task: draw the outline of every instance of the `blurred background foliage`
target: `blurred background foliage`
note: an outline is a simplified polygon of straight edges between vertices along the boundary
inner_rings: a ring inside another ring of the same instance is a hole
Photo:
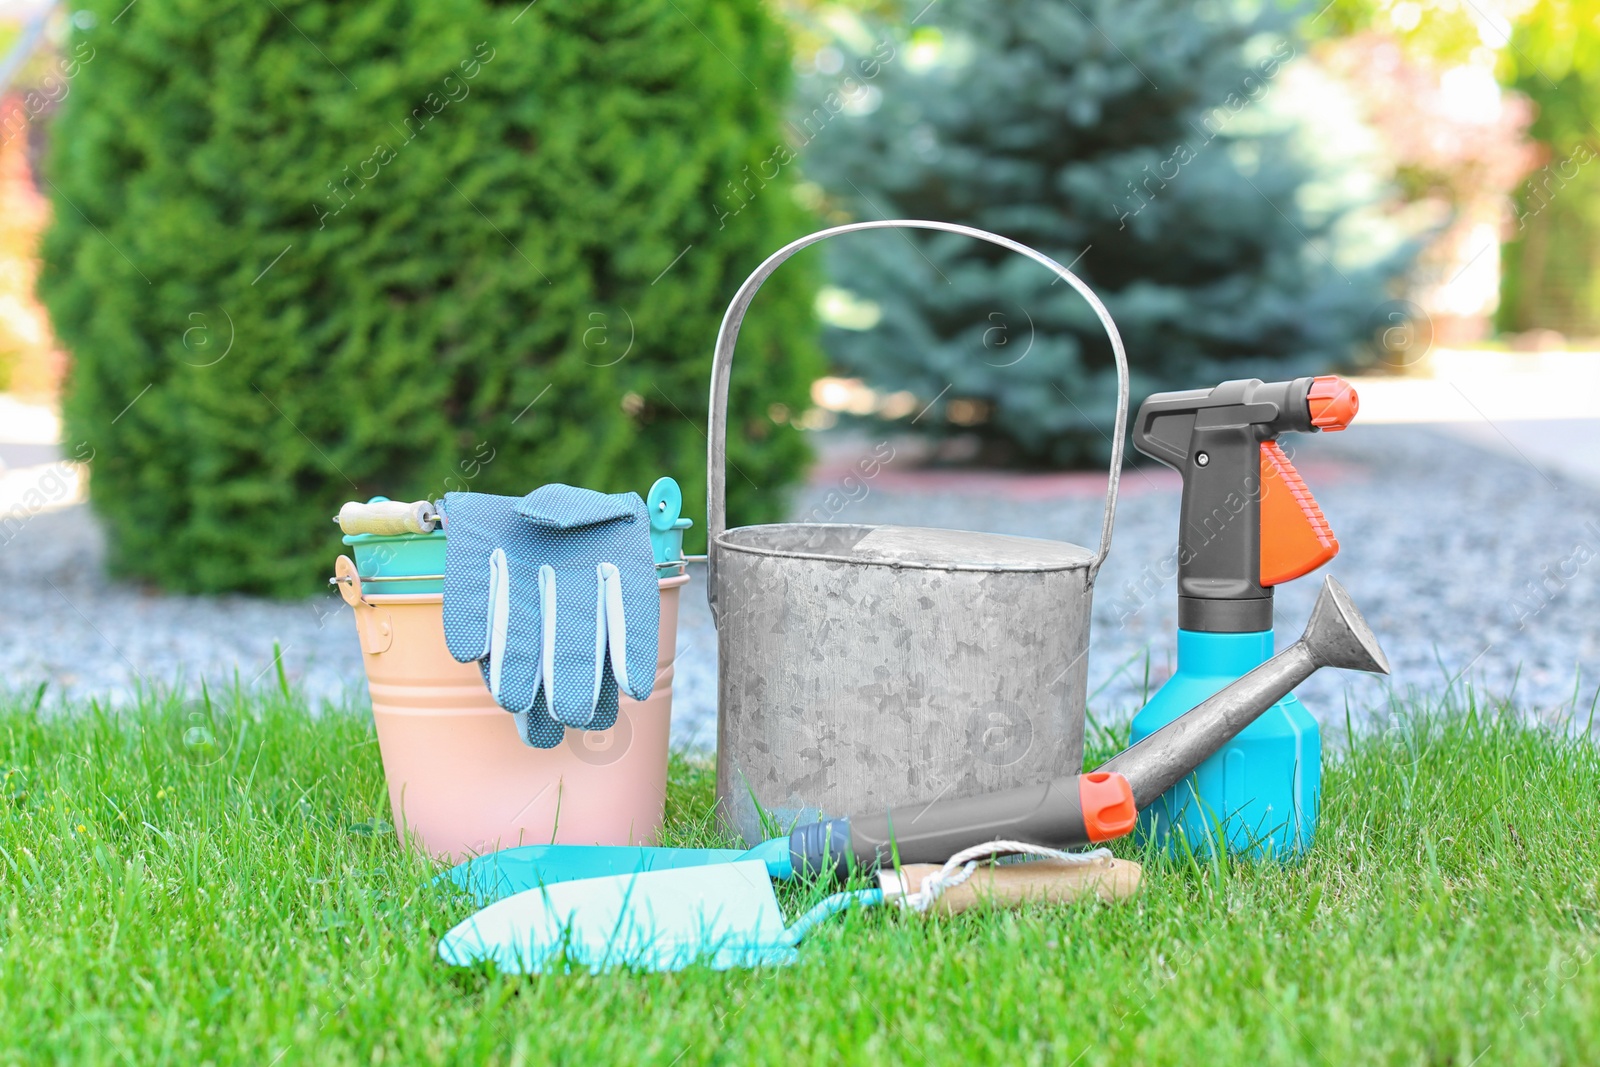
[[[520,494],[548,481],[643,493],[658,475],[673,473],[691,501],[704,496],[706,362],[722,309],[738,281],[776,244],[805,232],[806,219],[786,190],[792,168],[733,211],[716,210],[738,179],[772,158],[791,73],[786,33],[759,0],[580,0],[535,6],[474,0],[246,3],[193,0],[89,0],[63,50],[79,66],[53,125],[45,169],[56,217],[44,244],[41,292],[73,361],[65,403],[65,435],[94,449],[92,503],[109,528],[115,570],[174,589],[306,593],[323,582],[331,562],[329,519],[345,499],[438,497],[453,489]],[[730,508],[743,520],[773,518],[809,454],[800,432],[768,408],[801,407],[821,365],[809,303],[815,285],[801,264],[772,282],[744,334],[732,405]]]
[[[1370,196],[1344,174],[1342,161],[1312,155],[1304,116],[1275,107],[1298,50],[1289,13],[1186,0],[990,0],[982,4],[936,5],[905,31],[918,3],[898,23],[866,18],[834,39],[842,70],[819,70],[803,80],[801,114],[789,131],[807,140],[804,159],[831,219],[913,217],[962,222],[1014,238],[1071,267],[1099,294],[1119,326],[1132,363],[1134,395],[1244,377],[1296,377],[1350,362],[1370,311],[1383,303],[1411,257],[1400,235],[1379,236],[1350,217]],[[1109,344],[1085,301],[1048,272],[1009,253],[956,236],[880,234],[832,247],[827,342],[837,364],[883,396],[874,413],[952,439],[978,440],[985,462],[1072,465],[1104,459],[1118,390]]]
[[[30,137],[34,119],[45,114],[66,90],[55,69],[58,59],[54,49],[43,47],[45,24],[37,20],[33,23],[0,24],[0,82],[0,390],[11,390],[32,396],[51,395],[60,379],[63,360],[46,313],[34,295],[38,272],[37,252],[41,234],[49,219],[49,208],[38,187],[30,160]]]
[[[1475,186],[1483,193],[1473,198],[1471,179],[1484,177],[1471,166],[1443,168],[1465,198],[1480,201],[1465,213],[1477,218],[1473,248],[1499,246],[1493,325],[1504,335],[1520,335],[1524,347],[1558,347],[1569,337],[1586,344],[1600,336],[1600,168],[1589,167],[1600,151],[1600,2],[1585,0],[1337,0],[1305,22],[1307,32],[1335,49],[1351,38],[1378,39],[1410,71],[1435,71],[1434,80],[1469,121],[1415,129],[1399,139],[1398,155],[1404,156],[1406,143],[1446,142],[1446,158],[1462,133],[1470,140],[1474,125],[1521,125],[1527,140],[1502,137],[1485,159],[1496,174]],[[1382,114],[1416,117],[1414,93],[1392,93]],[[1464,77],[1486,82],[1490,73],[1505,91],[1497,101],[1461,83]],[[1434,253],[1461,245],[1460,232],[1434,244]],[[1515,171],[1509,185],[1500,177]]]
[[[1513,223],[1503,248],[1506,276],[1499,322],[1508,331],[1543,329],[1581,337],[1600,337],[1600,165],[1600,126],[1600,3],[1539,1],[1520,19],[1502,56],[1502,72],[1508,84],[1532,102],[1536,114],[1530,132],[1544,148],[1542,164],[1516,192]]]
[[[1103,293],[1130,344],[1136,394],[1243,374],[1278,376],[1371,364],[1404,373],[1428,343],[1386,350],[1396,308],[1435,345],[1546,348],[1600,337],[1600,202],[1595,158],[1600,0],[1201,0],[992,0],[980,5],[869,0],[577,0],[560,6],[456,0],[416,6],[296,0],[258,9],[235,2],[16,0],[0,36],[0,387],[64,402],[69,442],[95,448],[92,495],[122,572],[174,588],[305,592],[326,572],[331,512],[347,497],[433,495],[452,487],[518,493],[550,480],[636,490],[666,472],[701,495],[708,352],[727,299],[765,254],[814,225],[904,213],[971,222],[1036,245],[1077,269]],[[785,267],[757,300],[734,373],[731,514],[739,523],[777,516],[809,456],[803,432],[864,418],[880,432],[931,436],[944,459],[1069,466],[1098,457],[1110,419],[1107,354],[1082,303],[1031,265],[961,242],[881,234],[849,238]],[[479,41],[495,51],[470,83],[461,79]]]
[[[1328,41],[1375,32],[1394,42],[1412,57],[1425,57],[1452,65],[1470,61],[1483,42],[1479,27],[1490,11],[1501,11],[1505,5],[1489,2],[1487,7],[1476,6],[1486,0],[1333,0],[1327,3],[1296,7],[1301,14],[1299,30],[1310,41]]]

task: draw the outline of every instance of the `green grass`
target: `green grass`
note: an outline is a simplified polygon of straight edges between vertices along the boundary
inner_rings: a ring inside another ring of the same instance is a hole
[[[1219,1063],[1591,1063],[1600,1044],[1599,759],[1591,742],[1468,706],[1413,705],[1394,728],[1361,736],[1327,768],[1324,820],[1314,852],[1298,867],[1179,863],[1148,856],[1144,890],[1134,901],[923,919],[878,910],[841,916],[808,941],[794,967],[756,972],[518,978],[444,967],[433,956],[435,938],[466,914],[459,898],[425,887],[434,868],[394,842],[374,734],[363,715],[309,716],[288,695],[218,702],[219,723],[197,723],[195,706],[153,699],[116,717],[91,707],[44,713],[24,699],[0,710],[0,1062],[351,1064],[586,1062]],[[675,761],[669,814],[674,841],[707,841],[713,776],[703,764]]]

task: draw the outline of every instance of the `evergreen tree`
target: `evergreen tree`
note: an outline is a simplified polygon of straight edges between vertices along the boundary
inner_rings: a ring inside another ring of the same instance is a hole
[[[1272,94],[1297,51],[1286,12],[1240,13],[1239,5],[1178,0],[994,0],[990,3],[929,5],[908,32],[873,33],[859,27],[840,36],[841,72],[807,77],[805,170],[825,189],[835,218],[921,217],[967,223],[1013,237],[1069,265],[1101,295],[1121,328],[1134,371],[1134,404],[1147,392],[1250,376],[1277,378],[1329,371],[1351,359],[1403,256],[1361,257],[1338,236],[1342,207],[1301,203],[1311,169],[1295,153],[1291,129],[1271,127],[1253,106]],[[903,425],[931,434],[976,433],[989,447],[989,458],[1057,465],[1103,457],[1116,393],[1109,345],[1084,301],[1041,268],[993,247],[953,236],[867,234],[832,248],[831,275],[850,298],[825,339],[838,364],[898,399],[890,406]]]
[[[708,360],[722,310],[740,280],[775,248],[809,228],[781,172],[735,214],[718,209],[728,183],[772,156],[791,73],[787,37],[758,0],[371,1],[87,0],[66,49],[76,62],[45,169],[55,206],[41,289],[74,362],[65,407],[69,444],[93,451],[91,501],[108,526],[114,569],[177,589],[302,593],[320,586],[337,546],[329,519],[345,499],[434,497],[454,488],[518,494],[552,481],[643,493],[660,474],[678,477],[690,502],[703,499]],[[805,461],[805,444],[782,412],[800,408],[820,362],[803,266],[768,285],[745,333],[732,401],[730,511],[741,522],[772,515]]]

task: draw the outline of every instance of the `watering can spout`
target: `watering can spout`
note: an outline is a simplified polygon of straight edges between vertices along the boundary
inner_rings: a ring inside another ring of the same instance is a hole
[[[1186,713],[1103,764],[1098,770],[1121,773],[1131,785],[1137,807],[1141,810],[1194,771],[1196,767],[1317,670],[1327,666],[1387,675],[1390,666],[1372,631],[1341,584],[1327,576],[1301,639]]]
[[[1298,644],[1305,644],[1319,667],[1327,666],[1386,675],[1390,673],[1390,666],[1375,636],[1341,584],[1328,575],[1319,595],[1306,628]]]

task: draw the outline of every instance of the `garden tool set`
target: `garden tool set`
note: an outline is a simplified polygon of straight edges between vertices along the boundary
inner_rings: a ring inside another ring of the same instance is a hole
[[[781,880],[827,874],[845,877],[854,865],[869,870],[894,863],[941,862],[954,853],[983,841],[1011,838],[1042,846],[1091,844],[1122,837],[1133,829],[1136,814],[1134,793],[1128,780],[1120,774],[1097,771],[978,797],[950,800],[799,825],[748,850],[603,847],[536,845],[506,850],[470,860],[449,871],[449,878],[484,904],[531,888],[602,875],[622,875],[724,863],[761,862],[768,876]]]
[[[1338,378],[1229,382],[1207,390],[1150,396],[1132,428],[1137,449],[1181,471],[1179,670],[1135,720],[1130,748],[1081,775],[1093,582],[1109,551],[1127,426],[1129,373],[1122,341],[1106,308],[1079,278],[1048,257],[1002,236],[946,222],[884,221],[836,226],[778,249],[736,291],[713,352],[709,422],[707,594],[719,640],[717,806],[725,827],[757,846],[748,850],[655,848],[659,799],[647,824],[575,836],[556,822],[540,842],[499,840],[444,875],[482,908],[440,940],[441,957],[456,964],[488,960],[509,971],[630,966],[669,971],[700,960],[722,968],[788,960],[804,934],[841,909],[895,902],[912,910],[1126,895],[1139,883],[1139,865],[1074,850],[1141,829],[1156,841],[1205,849],[1217,828],[1230,850],[1288,856],[1310,843],[1321,758],[1315,724],[1291,690],[1321,666],[1387,673],[1379,644],[1339,583],[1327,577],[1301,640],[1272,656],[1272,588],[1330,560],[1338,543],[1277,439],[1284,433],[1344,429],[1356,412],[1356,394]],[[725,504],[729,382],[740,325],[760,285],[795,252],[833,236],[887,227],[972,237],[1034,261],[1083,297],[1106,331],[1117,372],[1118,402],[1098,548],[1033,538],[902,526],[792,523],[728,528]],[[544,765],[525,791],[595,790],[628,789],[639,731],[660,729],[647,765],[664,795],[666,705],[657,722],[646,715],[671,667],[655,670],[676,619],[676,589],[658,571],[683,566],[677,485],[663,478],[646,501],[555,484],[518,498],[452,492],[440,503],[348,505],[339,518],[348,543],[368,538],[442,556],[442,575],[361,559],[340,561],[345,599],[368,605],[360,581],[426,582],[433,640],[480,676],[477,693],[516,718],[515,736],[554,755],[578,737],[621,738],[615,769],[604,759]],[[877,877],[876,887],[838,891],[786,924],[772,880]],[[365,646],[384,643],[376,616],[358,616]],[[979,862],[1015,852],[1044,859],[979,868]],[[369,664],[376,710],[383,689]]]
[[[843,877],[852,865],[870,869],[893,863],[935,862],[983,840],[1014,840],[1055,848],[1100,843],[1122,836],[1134,828],[1135,811],[1144,811],[1318,669],[1326,666],[1384,674],[1389,668],[1376,639],[1341,585],[1328,577],[1302,637],[1284,651],[1090,772],[971,798],[936,800],[881,812],[802,824],[749,850],[533,845],[480,856],[453,869],[449,877],[483,903],[531,888],[576,879],[745,860],[762,860],[772,878],[787,879],[799,873],[831,872]]]
[[[487,907],[452,930],[440,943],[441,956],[457,964],[490,959],[503,969],[539,972],[553,965],[598,969],[621,965],[669,971],[701,959],[720,967],[780,961],[820,919],[852,904],[881,904],[886,889],[913,885],[910,864],[964,855],[962,863],[1009,851],[1047,852],[1057,864],[1006,871],[997,887],[996,901],[1032,899],[1005,888],[1066,900],[1090,888],[1112,897],[1138,884],[1135,877],[1099,885],[1087,870],[1053,850],[1105,841],[1132,831],[1136,812],[1159,799],[1310,675],[1325,666],[1387,674],[1388,664],[1375,638],[1341,585],[1327,577],[1304,633],[1293,645],[1088,774],[1068,776],[1042,785],[802,825],[747,852],[695,849],[604,850],[604,857],[586,857],[581,846],[536,846],[480,857],[450,871],[449,878]],[[785,929],[770,880],[824,873],[841,879],[857,868],[881,872],[879,889],[834,894]]]

